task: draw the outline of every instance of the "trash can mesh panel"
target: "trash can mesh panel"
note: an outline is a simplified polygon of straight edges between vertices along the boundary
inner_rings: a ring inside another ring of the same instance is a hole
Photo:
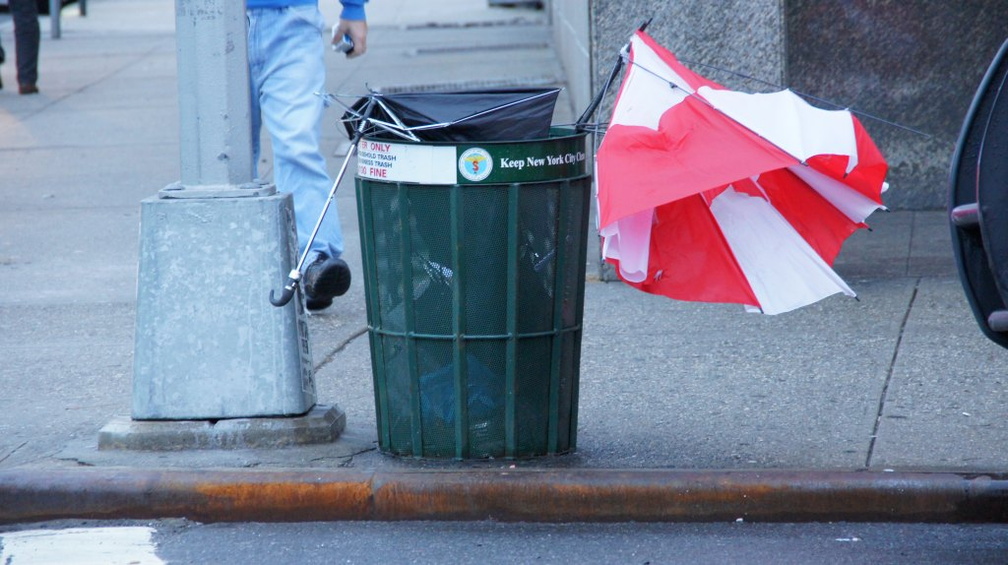
[[[461,240],[465,243],[460,246],[464,271],[467,275],[464,287],[464,330],[467,335],[503,335],[507,330],[507,307],[505,299],[507,295],[508,258],[507,247],[509,223],[508,191],[500,186],[480,187],[466,187],[462,192]]]
[[[580,347],[581,331],[564,334],[561,352],[561,365],[559,379],[557,410],[557,419],[561,424],[558,428],[558,445],[567,446],[568,451],[575,449],[576,429],[576,423],[577,385],[579,374]],[[567,422],[571,425],[562,425]]]
[[[559,267],[563,272],[562,302],[561,314],[563,327],[580,326],[582,314],[586,255],[586,243],[582,238],[587,232],[588,215],[590,204],[590,191],[580,190],[568,190],[566,193],[567,203],[558,210],[558,216],[564,215],[566,229],[559,237],[558,248],[563,250],[565,260]]]
[[[453,293],[452,287],[454,275],[452,250],[453,244],[450,234],[451,216],[450,191],[416,187],[410,187],[406,193],[408,205],[404,218],[409,227],[408,233],[403,230],[402,235],[409,237],[404,246],[409,252],[410,280],[413,291],[412,306],[415,318],[414,330],[421,334],[453,335],[452,303]]]
[[[506,396],[506,366],[505,349],[491,341],[467,343],[465,360],[466,368],[466,402],[468,429],[467,445],[460,446],[467,451],[466,458],[482,458],[498,456],[504,452],[506,436],[505,425],[505,414],[503,400]]]
[[[423,453],[442,458],[454,456],[455,432],[457,417],[455,388],[456,368],[453,358],[453,343],[446,341],[416,340],[418,362],[420,407]]]
[[[376,316],[384,329],[403,332],[406,328],[404,303],[405,299],[405,279],[403,272],[404,243],[405,239],[399,219],[401,204],[396,187],[386,187],[385,189],[369,191],[370,200],[368,208],[373,216],[370,221],[375,225],[384,227],[373,235],[373,257],[375,274],[380,284],[374,285],[377,290],[377,301]]]
[[[554,299],[557,256],[560,187],[555,184],[545,186],[529,185],[520,188],[518,216],[514,219],[517,224],[518,311],[517,328],[520,333],[551,331],[554,325],[552,314]]]
[[[375,380],[380,387],[378,394],[384,394],[388,411],[377,416],[386,421],[390,440],[389,450],[408,453],[412,450],[411,440],[412,420],[411,382],[406,340],[402,338],[383,336],[379,337],[384,354],[382,366],[383,378]]]
[[[515,397],[515,416],[517,451],[521,453],[548,453],[548,435],[550,412],[550,396],[551,368],[547,361],[551,357],[553,338],[548,336],[521,340],[517,342]]]

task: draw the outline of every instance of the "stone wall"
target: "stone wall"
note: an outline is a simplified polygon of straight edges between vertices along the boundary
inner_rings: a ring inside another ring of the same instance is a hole
[[[885,197],[886,204],[895,209],[930,209],[946,207],[950,163],[963,120],[986,69],[1008,33],[1008,5],[1002,0],[975,0],[956,2],[889,0],[787,0],[786,9],[788,51],[787,68],[788,84],[795,90],[837,102],[863,114],[859,117],[890,163],[890,191]],[[891,126],[872,116],[917,129],[926,135]]]

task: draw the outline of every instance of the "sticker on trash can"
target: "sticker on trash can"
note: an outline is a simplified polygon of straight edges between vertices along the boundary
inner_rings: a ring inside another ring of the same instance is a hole
[[[400,182],[412,182],[424,184],[455,184],[457,180],[455,168],[456,150],[455,146],[446,146],[392,143],[382,141],[365,139],[360,142],[357,165],[357,175],[362,178]]]
[[[587,159],[583,137],[564,137],[506,143],[481,144],[480,146],[464,145],[458,147],[459,154],[458,167],[460,177],[458,183],[502,184],[520,182],[552,181],[587,174]]]
[[[466,179],[473,182],[479,182],[484,180],[489,176],[493,169],[493,160],[490,154],[482,148],[474,147],[463,152],[458,161],[458,166],[460,174]]]
[[[358,178],[384,181],[438,185],[471,184],[505,184],[519,182],[551,181],[587,175],[587,161],[584,134],[527,141],[482,143],[478,146],[411,143],[396,143],[374,139],[362,139],[358,148],[357,174]]]

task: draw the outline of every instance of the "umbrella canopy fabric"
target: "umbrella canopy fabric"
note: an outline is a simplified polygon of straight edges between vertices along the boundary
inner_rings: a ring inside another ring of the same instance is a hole
[[[681,300],[738,303],[767,314],[787,312],[839,292],[855,295],[831,267],[845,240],[860,227],[873,211],[884,208],[880,195],[885,189],[886,162],[856,117],[848,111],[828,111],[811,106],[788,89],[764,95],[729,90],[687,68],[641,30],[631,38],[628,67],[596,159],[600,234],[603,239],[603,255],[623,280],[641,290]]]
[[[415,137],[416,141],[439,142],[474,142],[531,140],[548,137],[559,88],[511,89],[440,92],[407,92],[390,94],[374,93],[357,101],[344,118],[348,132],[352,135],[368,103],[375,102],[369,119],[376,134],[403,137]]]

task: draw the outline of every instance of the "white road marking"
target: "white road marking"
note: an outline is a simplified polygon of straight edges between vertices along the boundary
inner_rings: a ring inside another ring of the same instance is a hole
[[[9,565],[165,565],[155,554],[155,545],[152,539],[154,529],[147,527],[104,527],[100,528],[77,528],[58,530],[28,530],[0,534],[2,549],[0,553],[0,564]]]

